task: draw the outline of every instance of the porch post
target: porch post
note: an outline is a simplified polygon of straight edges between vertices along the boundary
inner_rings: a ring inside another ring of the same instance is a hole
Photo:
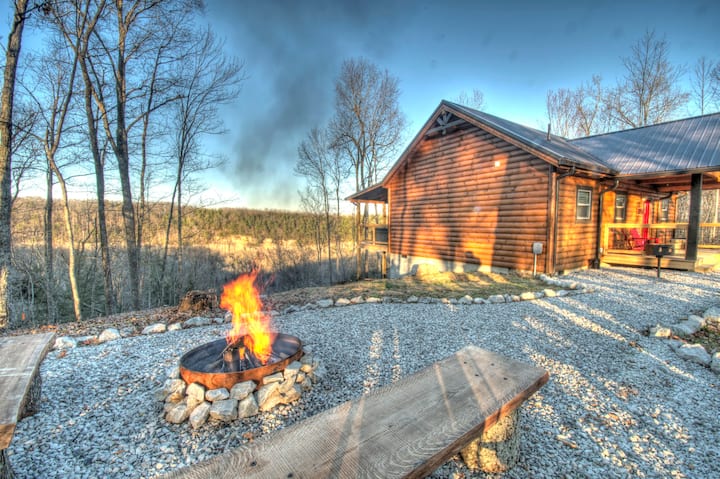
[[[687,243],[685,260],[697,261],[697,255],[700,221],[700,217],[702,198],[702,174],[692,174],[691,181],[690,201],[689,212],[689,221],[687,235]]]

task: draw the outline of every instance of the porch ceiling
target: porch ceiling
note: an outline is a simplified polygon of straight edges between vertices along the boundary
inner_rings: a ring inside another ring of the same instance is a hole
[[[664,176],[646,177],[622,177],[621,180],[627,183],[632,183],[643,188],[650,188],[660,192],[667,193],[690,190],[692,173],[690,172],[683,173]],[[703,189],[720,189],[720,171],[707,171],[703,173]]]

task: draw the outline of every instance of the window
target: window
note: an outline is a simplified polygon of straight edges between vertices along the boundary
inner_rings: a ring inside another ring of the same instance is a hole
[[[626,223],[627,214],[627,195],[623,193],[617,193],[615,199],[615,212],[614,223]]]
[[[591,211],[592,189],[587,187],[578,187],[577,191],[576,202],[576,220],[581,221],[589,221],[591,218]]]
[[[670,200],[671,199],[667,198],[660,201],[660,214],[659,221],[662,222],[669,222]]]

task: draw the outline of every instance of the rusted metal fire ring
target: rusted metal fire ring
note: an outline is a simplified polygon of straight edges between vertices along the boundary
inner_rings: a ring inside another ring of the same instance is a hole
[[[286,334],[278,333],[274,344],[282,343],[286,349],[290,345],[297,346],[297,350],[283,359],[258,367],[231,372],[227,371],[219,371],[217,365],[223,363],[223,351],[228,347],[225,338],[206,343],[187,352],[180,359],[180,374],[183,380],[188,384],[195,382],[200,383],[208,389],[214,389],[225,388],[229,390],[237,383],[252,380],[260,387],[263,383],[263,378],[270,375],[283,370],[292,362],[298,360],[303,356],[302,343],[299,338]]]

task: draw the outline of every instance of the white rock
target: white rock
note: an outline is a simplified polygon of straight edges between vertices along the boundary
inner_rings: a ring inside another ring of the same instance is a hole
[[[282,398],[279,389],[279,383],[275,382],[273,383],[263,385],[256,393],[256,398],[260,411],[267,411],[271,409],[281,402]]]
[[[466,295],[461,298],[457,301],[461,304],[465,304],[468,305],[473,303],[473,299],[471,296],[467,295]]]
[[[178,323],[174,323],[167,326],[167,330],[168,332],[173,331],[179,331],[183,329],[182,324]]]
[[[285,381],[290,381],[294,383],[302,365],[302,363],[298,361],[294,361],[287,366],[283,372],[283,376]]]
[[[230,391],[230,397],[237,400],[242,401],[255,390],[257,384],[253,381],[249,380],[239,383],[235,384]]]
[[[306,373],[302,371],[299,371],[297,376],[296,377],[296,383],[300,384],[301,383],[305,380],[306,376]]]
[[[302,391],[300,386],[294,384],[288,390],[281,393],[281,404],[289,404],[298,400],[302,395],[301,391]]]
[[[473,303],[476,304],[485,304],[488,302],[483,298],[477,297],[479,298],[474,298]]]
[[[696,333],[700,328],[696,321],[690,321],[686,320],[672,326],[672,331],[676,334],[680,336],[689,336]]]
[[[702,317],[695,315],[689,315],[687,321],[690,322],[697,324],[698,328],[698,330],[703,328],[706,324],[706,319]]]
[[[166,371],[166,377],[169,379],[176,379],[180,378],[180,370],[178,365],[177,365],[169,367]]]
[[[365,301],[362,296],[358,296],[351,298],[350,301],[353,304],[361,304],[365,302]]]
[[[73,348],[77,346],[77,341],[69,336],[64,336],[56,338],[54,345],[54,349],[66,349]]]
[[[284,377],[282,372],[278,372],[271,375],[265,376],[263,379],[263,384],[268,384],[278,382],[278,383],[283,381]]]
[[[98,341],[98,337],[95,335],[86,335],[82,336],[77,336],[74,338],[77,344],[80,345],[89,345],[94,344]]]
[[[212,321],[210,318],[202,317],[198,316],[189,319],[184,322],[183,325],[184,328],[197,327],[210,325]]]
[[[557,295],[556,291],[552,289],[548,288],[547,288],[542,291],[542,292],[544,295],[544,296],[549,298],[556,297]]]
[[[650,328],[649,333],[650,337],[664,338],[668,338],[673,334],[670,328],[659,325]]]
[[[164,386],[164,390],[166,394],[178,393],[184,396],[186,388],[186,383],[182,379],[176,378],[170,378],[165,381]]]
[[[409,297],[406,300],[407,303],[417,303],[419,298],[417,296],[413,295]]]
[[[569,294],[567,290],[561,289],[556,292],[556,296],[559,297],[564,297],[569,295],[567,294]]]
[[[367,303],[380,303],[383,301],[379,298],[375,297],[369,297],[364,301]]]
[[[340,298],[335,301],[335,306],[341,307],[344,306],[351,304],[350,300],[349,300],[345,298]]]
[[[713,354],[711,361],[710,368],[715,372],[720,374],[720,352],[717,352]]]
[[[322,299],[316,301],[316,305],[321,308],[328,308],[330,307],[334,304],[332,299]]]
[[[203,402],[205,399],[206,388],[202,385],[198,383],[193,383],[186,387],[186,395],[190,398],[197,402]]]
[[[228,390],[225,388],[220,388],[218,389],[214,389],[206,391],[205,395],[205,399],[210,402],[213,402],[227,400],[230,396]]]
[[[184,402],[180,402],[167,412],[165,416],[166,421],[175,424],[179,424],[183,422],[188,418],[190,414],[187,406]]]
[[[505,298],[503,295],[497,294],[496,295],[492,295],[488,298],[488,302],[495,304],[502,303],[506,303]]]
[[[505,295],[505,298],[506,302],[517,302],[521,301],[521,299],[519,295]]]
[[[103,330],[98,337],[98,341],[102,343],[104,342],[116,340],[122,338],[121,334],[119,330],[115,328],[108,328]]]
[[[238,418],[238,401],[235,399],[226,399],[224,400],[219,400],[212,403],[209,414],[211,418],[224,422],[229,422]]]
[[[204,424],[209,416],[211,405],[209,402],[203,402],[196,407],[191,413],[189,417],[189,421],[193,429],[196,429]]]
[[[714,325],[720,325],[720,306],[713,306],[707,310],[703,313],[703,317],[707,323]]]
[[[162,323],[156,323],[147,326],[143,329],[142,334],[145,335],[162,333],[166,332],[167,328],[166,324]]]
[[[536,298],[536,294],[533,292],[524,292],[520,294],[520,299],[523,300],[527,301],[528,300],[535,300]]]
[[[238,403],[238,418],[245,418],[257,415],[259,411],[258,405],[254,395],[250,394],[245,398]]]
[[[136,334],[136,328],[132,326],[127,326],[129,327],[125,327],[120,330],[121,335],[123,338],[132,336]]]
[[[695,362],[699,364],[706,365],[710,365],[711,361],[711,357],[702,345],[698,344],[685,344],[676,350],[676,351],[679,356],[684,359]]]

